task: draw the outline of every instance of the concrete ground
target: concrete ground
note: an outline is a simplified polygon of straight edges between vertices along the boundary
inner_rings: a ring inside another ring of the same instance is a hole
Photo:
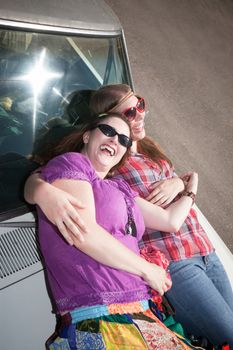
[[[130,61],[136,90],[145,97],[148,103],[149,115],[146,126],[148,134],[157,140],[174,164],[179,175],[189,170],[196,170],[199,174],[199,189],[196,203],[233,253],[233,251],[233,148],[233,0],[199,0],[195,1],[179,0],[106,0],[118,16],[124,28]]]

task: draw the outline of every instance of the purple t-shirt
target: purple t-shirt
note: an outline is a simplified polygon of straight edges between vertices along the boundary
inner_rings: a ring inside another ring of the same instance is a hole
[[[103,304],[122,303],[146,299],[150,299],[149,289],[142,278],[132,274],[109,267],[98,262],[76,248],[67,244],[60,234],[55,226],[47,220],[42,212],[38,207],[39,227],[39,237],[41,249],[44,257],[51,289],[55,300],[58,312],[70,311],[78,307],[92,305]],[[144,232],[145,228],[143,218],[134,200],[134,198],[137,194],[131,190],[128,184],[123,180],[104,180],[98,177],[88,158],[81,154],[77,153],[66,153],[51,160],[42,170],[41,175],[43,179],[50,183],[58,179],[73,179],[87,181],[92,185],[96,208],[96,221],[116,238],[134,252],[139,254],[138,243]],[[125,227],[128,221],[128,209],[130,206],[137,229],[137,237],[125,233]],[[96,244],[98,244],[98,236],[96,236]],[[111,251],[106,251],[106,254],[111,254]]]

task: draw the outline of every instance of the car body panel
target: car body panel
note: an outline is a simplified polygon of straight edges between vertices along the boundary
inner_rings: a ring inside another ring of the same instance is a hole
[[[0,24],[4,21],[9,21],[5,24],[12,25],[16,24],[12,22],[17,22],[18,27],[22,26],[25,28],[35,28],[35,26],[44,26],[52,31],[56,31],[61,26],[64,33],[64,27],[70,32],[73,30],[81,32],[92,32],[107,35],[111,33],[119,34],[122,29],[120,22],[112,10],[108,7],[104,1],[100,0],[84,0],[80,1],[72,0],[67,0],[63,3],[56,0],[52,0],[48,1],[44,0],[39,1],[33,0],[20,0],[22,1],[6,2],[1,1],[0,6],[1,10],[0,15]]]

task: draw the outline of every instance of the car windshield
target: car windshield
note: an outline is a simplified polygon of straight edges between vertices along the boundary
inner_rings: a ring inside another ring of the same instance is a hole
[[[23,198],[22,190],[25,179],[36,166],[28,160],[28,155],[32,154],[43,132],[52,125],[65,125],[74,126],[76,122],[76,115],[71,120],[66,117],[64,112],[71,99],[74,92],[95,89],[102,85],[113,83],[129,83],[129,73],[122,35],[108,36],[81,35],[51,34],[0,29],[0,189],[1,193],[0,208],[0,214],[18,206],[17,201],[22,204]]]

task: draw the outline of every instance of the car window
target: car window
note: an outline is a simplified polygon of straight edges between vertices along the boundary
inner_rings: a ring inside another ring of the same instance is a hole
[[[75,92],[93,90],[104,84],[115,83],[129,83],[123,40],[121,35],[110,36],[70,35],[58,33],[54,34],[42,32],[29,32],[4,29],[0,29],[0,163],[1,167],[0,178],[1,198],[0,211],[3,212],[23,201],[23,183],[32,170],[37,166],[31,163],[28,156],[33,153],[35,148],[38,150],[41,144],[41,137],[48,127],[59,125],[73,127],[78,119],[76,115],[69,119],[65,111],[70,101]],[[81,100],[80,107],[83,111],[85,105]]]

